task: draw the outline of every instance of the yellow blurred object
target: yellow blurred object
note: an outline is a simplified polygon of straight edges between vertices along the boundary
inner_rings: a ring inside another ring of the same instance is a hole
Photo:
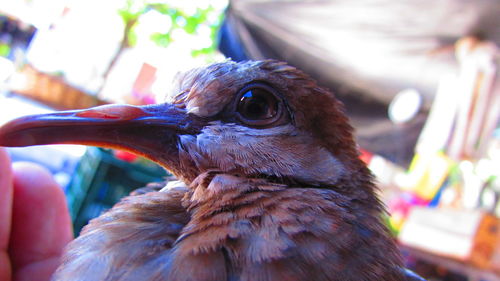
[[[400,213],[394,213],[390,215],[389,221],[390,225],[392,229],[393,229],[397,232],[401,231],[402,227],[404,224],[405,220],[404,216]]]
[[[447,177],[453,164],[453,163],[442,151],[435,154],[415,154],[414,158],[410,166],[408,176],[409,178],[407,182],[412,184],[401,188],[410,191],[416,194],[421,198],[427,200],[431,200],[443,184]]]

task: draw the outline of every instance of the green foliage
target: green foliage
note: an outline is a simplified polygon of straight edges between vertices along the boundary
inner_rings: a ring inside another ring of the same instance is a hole
[[[7,57],[9,54],[11,49],[9,45],[5,44],[0,42],[0,56],[5,57]]]
[[[171,37],[170,32],[164,34],[160,33],[156,33],[152,34],[151,39],[152,40],[158,45],[163,47],[167,47],[173,41]]]
[[[195,50],[192,51],[192,56],[195,57],[199,55],[204,55],[213,54],[215,51],[217,47],[216,43],[217,41],[218,32],[221,24],[222,24],[224,18],[224,14],[220,13],[217,17],[216,21],[210,25],[210,39],[212,44],[208,47],[203,48]]]
[[[136,42],[137,36],[135,32],[135,27],[138,20],[147,10],[147,6],[144,1],[126,0],[124,7],[118,10],[118,14],[119,14],[124,24],[124,34],[123,38],[125,46],[130,47],[135,46]]]
[[[135,45],[137,36],[135,32],[135,26],[139,18],[150,10],[154,10],[166,16],[170,19],[170,27],[165,33],[153,33],[150,39],[159,46],[163,47],[167,47],[172,43],[174,39],[172,35],[175,30],[180,29],[190,35],[194,36],[199,35],[200,28],[210,28],[210,35],[211,45],[193,49],[192,56],[209,55],[214,53],[216,49],[216,39],[217,33],[223,18],[221,11],[216,10],[213,5],[209,5],[205,8],[197,8],[193,14],[189,14],[181,8],[167,2],[154,2],[145,0],[141,1],[126,0],[124,7],[118,11],[125,25],[124,39],[128,48]]]

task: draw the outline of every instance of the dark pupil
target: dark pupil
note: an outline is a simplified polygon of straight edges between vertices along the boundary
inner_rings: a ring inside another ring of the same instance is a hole
[[[238,112],[245,118],[251,120],[255,120],[271,118],[275,116],[277,109],[277,105],[274,98],[272,94],[260,89],[251,89],[245,93],[242,97],[238,106]]]

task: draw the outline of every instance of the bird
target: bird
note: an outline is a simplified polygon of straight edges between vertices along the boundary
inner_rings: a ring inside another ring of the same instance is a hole
[[[226,60],[179,74],[173,83],[171,94],[164,103],[143,106],[125,105],[108,105],[87,109],[28,116],[13,120],[0,128],[0,146],[25,146],[51,144],[82,144],[127,150],[151,159],[171,172],[179,180],[163,185],[156,184],[123,199],[112,208],[90,222],[78,237],[68,245],[53,280],[173,280],[177,281],[324,280],[360,281],[367,280],[424,280],[405,269],[395,241],[382,220],[387,211],[378,196],[374,177],[359,156],[359,151],[343,105],[331,91],[318,85],[309,75],[286,63],[274,60],[236,62]]]

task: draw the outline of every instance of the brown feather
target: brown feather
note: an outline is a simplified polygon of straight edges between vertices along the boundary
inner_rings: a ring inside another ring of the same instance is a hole
[[[344,281],[383,280],[388,281],[405,280],[402,264],[396,247],[381,219],[385,211],[377,197],[372,175],[360,159],[352,133],[342,105],[331,92],[318,86],[310,77],[285,63],[273,61],[236,63],[227,61],[181,74],[175,86],[172,103],[179,108],[208,122],[199,134],[178,135],[178,154],[172,155],[179,162],[170,167],[187,187],[164,188],[160,191],[129,197],[89,224],[78,239],[71,243],[54,280],[245,280],[317,280]],[[282,95],[289,117],[286,124],[267,128],[251,128],[232,119],[229,113],[237,92],[246,84],[262,80]]]

